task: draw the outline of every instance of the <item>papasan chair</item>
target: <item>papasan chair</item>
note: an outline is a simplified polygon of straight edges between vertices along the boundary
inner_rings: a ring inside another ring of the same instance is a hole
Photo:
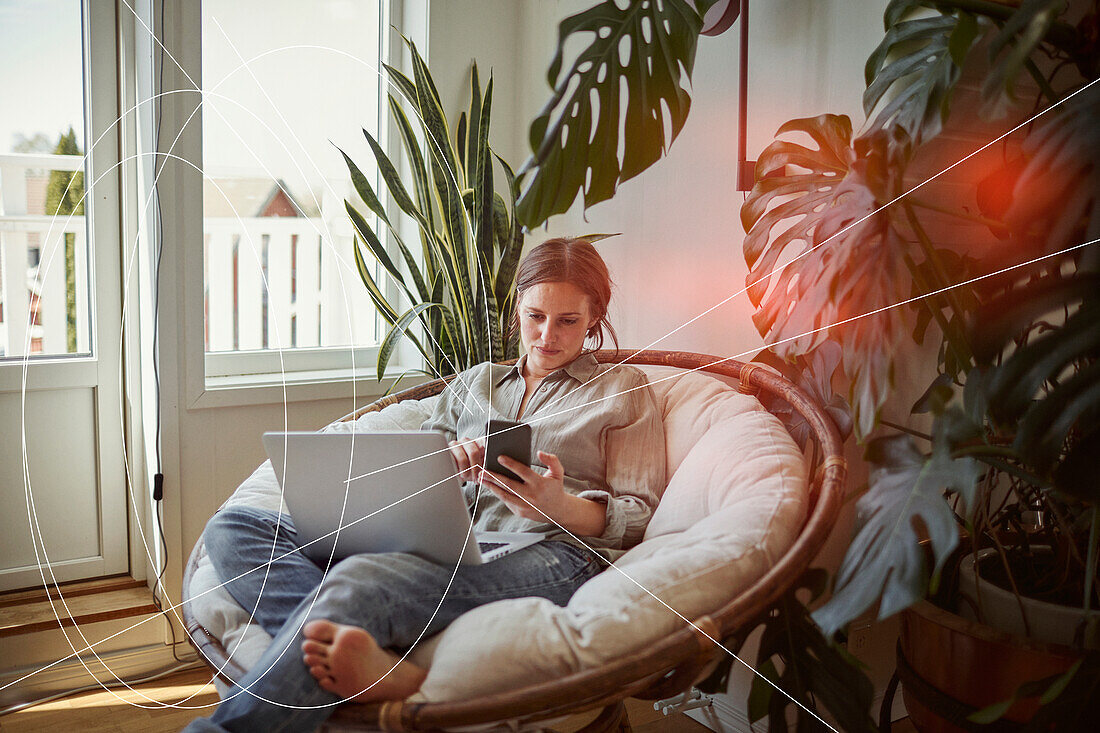
[[[685,351],[597,351],[598,361],[636,365],[646,373],[664,415],[668,484],[641,543],[579,589],[565,608],[538,598],[508,599],[476,608],[412,651],[410,660],[430,670],[422,689],[409,699],[370,705],[342,704],[327,724],[330,728],[411,731],[544,728],[572,714],[600,709],[586,731],[627,728],[622,701],[629,697],[658,700],[683,693],[708,674],[727,652],[717,643],[741,630],[785,592],[806,569],[824,543],[839,512],[847,473],[840,436],[826,413],[790,381],[761,366]],[[224,685],[240,677],[271,640],[220,586],[200,538],[185,569],[183,616],[191,642]],[[330,431],[416,430],[447,381],[435,380],[384,398],[327,426]],[[279,488],[267,461],[225,503],[280,508]],[[782,422],[762,405],[796,417],[812,440],[801,450]]]

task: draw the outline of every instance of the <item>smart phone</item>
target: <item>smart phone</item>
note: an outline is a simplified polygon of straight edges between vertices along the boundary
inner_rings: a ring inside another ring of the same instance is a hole
[[[490,420],[485,450],[485,468],[508,478],[522,482],[520,477],[499,463],[499,455],[507,456],[524,465],[531,465],[531,426],[525,423],[508,420]]]

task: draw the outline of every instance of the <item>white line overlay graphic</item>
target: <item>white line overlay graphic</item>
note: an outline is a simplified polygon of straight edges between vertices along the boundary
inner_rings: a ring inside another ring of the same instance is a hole
[[[1034,115],[1020,124],[974,151],[973,152],[920,183],[867,215],[847,225],[847,226],[822,242],[801,253],[799,255],[781,265],[778,265],[768,274],[759,279],[762,280],[784,269],[797,260],[824,245],[838,236],[897,202],[968,160],[1001,140],[1029,124],[1048,112],[1062,104],[1096,83],[1095,80],[1051,106]],[[935,296],[958,287],[963,287],[985,279],[993,277],[1052,258],[1056,258],[1082,248],[1096,244],[1099,240],[1092,240],[1026,261],[1019,263],[985,275],[983,275],[949,286],[918,297],[912,298],[854,316],[808,331],[806,333],[784,339],[769,345],[784,343],[832,328],[868,317],[872,317],[887,310],[898,308],[922,299]],[[38,523],[37,512],[34,509],[33,492],[31,491],[30,473],[29,473],[28,457],[27,457],[26,427],[24,423],[21,436],[23,444],[22,458],[23,458],[23,474],[24,474],[25,492],[28,506],[28,519],[32,524],[32,540],[33,540],[40,573],[42,575],[43,583],[47,589],[52,585],[58,591],[59,599],[66,612],[68,612],[67,604],[63,596],[60,593],[60,589],[52,572],[52,567],[46,554],[45,541]],[[159,618],[159,616],[153,616],[133,624],[125,629],[119,631],[95,643],[88,643],[79,626],[74,624],[76,633],[79,634],[84,645],[81,649],[77,650],[76,645],[69,641],[68,633],[62,628],[69,645],[73,649],[73,653],[31,672],[10,683],[0,686],[1,691],[70,659],[76,658],[88,668],[81,656],[86,652],[90,651],[95,654],[95,647],[135,628],[140,626],[147,622]],[[721,643],[721,640],[712,637],[703,630],[696,626],[692,622],[629,576],[625,571],[609,563],[610,566],[660,603],[679,618],[695,628],[695,630],[757,675],[760,674],[736,654]],[[201,101],[195,110],[182,127],[179,133],[166,154],[160,152],[141,154],[136,156],[128,156],[113,166],[108,173],[104,173],[103,177],[124,163],[149,155],[162,158],[161,167],[157,170],[157,178],[163,170],[163,160],[177,160],[192,166],[193,164],[174,155],[171,152],[182,135],[182,130],[189,124],[191,120],[198,111],[198,109],[204,105]],[[751,286],[747,286],[675,328],[643,348],[645,350],[657,344],[723,305],[746,291]],[[219,98],[225,98],[215,92],[216,86],[209,90],[200,90],[197,87],[194,90],[174,90],[167,93],[159,91],[150,99],[144,100],[132,109],[124,113],[109,127],[108,130],[112,129],[114,125],[119,124],[125,116],[142,104],[151,103],[153,100],[162,98],[164,95],[177,93],[198,93],[204,96],[204,102],[207,95]],[[191,78],[176,60],[171,53],[161,45],[160,41],[148,26],[141,20],[140,16],[123,0],[123,3],[141,24],[161,49],[180,70],[187,77],[188,81],[191,81],[192,85],[195,86]],[[198,595],[195,598],[205,595],[206,592],[213,591],[248,574],[248,572],[256,572],[265,568],[265,582],[266,582],[267,572],[273,563],[286,557],[291,553],[287,553],[276,557],[273,546],[272,558],[268,563],[224,582]],[[342,515],[340,525],[335,530],[316,540],[314,542],[323,540],[334,535],[338,536],[339,532],[380,512],[397,504],[406,499],[396,502],[363,517],[356,518],[344,524]],[[251,66],[256,58],[246,61],[241,57],[241,65],[238,68],[246,69],[277,113],[282,121],[294,136],[294,131],[286,121],[267,95],[267,92],[260,87],[259,82],[254,76]],[[201,709],[212,705],[186,706],[180,703],[164,703],[144,696],[149,702],[154,704],[147,706],[127,701],[130,704],[138,707],[172,707],[172,708]],[[27,371],[29,366],[29,349],[24,350],[24,360],[23,360],[23,412],[21,417],[25,418],[26,414],[25,399],[26,398],[26,380],[27,380]],[[825,725],[835,731],[835,729],[772,682],[762,675],[759,676]],[[716,362],[687,371],[694,371],[730,360],[741,358],[756,351],[754,349],[714,361]],[[137,522],[139,530],[141,532],[141,539],[146,549],[146,556],[149,561],[155,565],[152,560],[153,552],[150,548],[138,516]],[[169,604],[163,611],[176,613],[176,617],[179,618],[178,609],[182,605],[182,601],[180,603],[172,603],[165,590],[164,595]],[[378,74],[383,81],[396,89],[392,82],[385,78],[385,76],[375,67],[369,63],[356,58],[357,61]],[[286,377],[285,372],[281,369],[283,375],[283,395],[284,395],[284,401],[283,400],[284,426],[287,424]],[[156,179],[154,181],[150,195],[146,200],[145,206],[142,208],[140,219],[145,221],[146,213],[153,199],[152,191],[155,191]],[[537,422],[576,409],[577,407],[584,407],[585,404],[555,413],[539,416],[532,419],[531,422]],[[123,282],[129,283],[131,267],[136,256],[136,248],[133,250],[127,264],[127,276],[123,278]],[[129,462],[126,460],[128,498],[135,502],[129,474]],[[360,476],[349,476],[346,482],[345,501],[347,497],[347,490],[350,490],[350,485],[354,480],[369,476],[370,474],[364,474]],[[288,705],[278,701],[267,700],[269,703],[288,707],[306,709],[311,707],[328,707],[328,706],[296,706],[296,705]],[[586,404],[612,399],[632,390],[627,390],[614,395],[610,395]],[[562,527],[561,529],[586,548],[588,546],[579,538],[573,535]],[[439,484],[426,487],[405,498],[411,498]],[[219,30],[225,35],[231,46],[232,42],[215,18],[214,20]],[[84,157],[85,162],[91,156],[91,151],[94,149],[95,144],[90,147]],[[260,697],[248,689],[239,689],[234,694],[239,694],[240,692],[248,692],[248,694]],[[110,667],[96,655],[96,658],[113,675],[115,674],[110,670]],[[95,180],[86,189],[85,196],[88,196],[95,184]],[[97,682],[104,690],[116,694],[102,682]],[[53,255],[46,259],[45,268],[48,270]],[[352,379],[353,398],[358,379]],[[281,49],[274,49],[264,54],[272,53],[294,47],[285,47]],[[378,469],[385,470],[408,463],[409,461],[399,463],[392,466],[388,466],[387,469]],[[55,615],[60,625],[61,617],[54,606]],[[115,678],[119,682],[128,687],[130,686],[124,681],[116,676]],[[345,307],[348,307],[348,297],[346,292],[344,294]],[[314,165],[314,168],[317,168],[316,163],[311,157],[308,162]],[[478,408],[485,409],[488,420],[489,409],[478,405]],[[327,578],[327,573],[330,565],[331,566],[331,556],[329,566],[325,566],[324,570]],[[452,581],[458,567],[457,563],[451,576]],[[312,593],[315,601],[319,590],[317,589]],[[52,583],[46,579],[46,573],[49,572]],[[295,134],[295,142],[301,145],[301,142]],[[453,179],[456,173],[454,171],[448,171]],[[257,116],[270,132],[270,127],[268,127],[265,122]],[[437,146],[440,144],[438,141],[433,140],[430,142]],[[51,604],[53,606],[52,594],[48,594]],[[241,143],[247,147],[247,142],[241,138]],[[426,632],[427,624],[421,633],[421,637]],[[399,660],[398,664],[407,657],[408,653]],[[254,244],[249,237],[249,245],[254,247]],[[297,166],[297,157],[291,156]],[[123,321],[125,321],[125,306],[123,311]],[[533,505],[530,505],[541,513],[541,510]],[[342,54],[335,49],[327,50]],[[446,596],[446,591],[443,598],[441,598],[440,605]],[[275,322],[275,328],[278,329],[278,322]],[[41,553],[39,552],[39,543],[41,543]],[[466,216],[465,209],[463,208],[463,215]],[[280,358],[283,351],[279,350]],[[233,49],[235,52],[238,50],[234,46]],[[438,612],[439,606],[437,605],[436,612]],[[40,269],[43,265],[42,263],[39,264]],[[265,166],[265,171],[270,173]],[[262,589],[260,599],[262,600]],[[467,224],[470,224],[467,217]],[[350,320],[350,313],[347,314]],[[51,222],[51,232],[53,225]],[[143,227],[139,227],[139,232]],[[349,474],[350,474],[350,464],[349,464]],[[453,477],[448,477],[446,481]],[[92,670],[88,670],[90,675]],[[29,331],[27,335],[29,340]],[[354,351],[352,358],[354,360]],[[294,653],[297,653],[297,650],[294,650]],[[240,57],[239,52],[236,54]],[[100,140],[104,137],[101,135]],[[251,110],[247,110],[251,114]],[[258,679],[262,679],[262,675]],[[299,173],[302,170],[299,168]],[[327,180],[325,185],[328,185]],[[325,223],[327,229],[327,222]],[[233,100],[227,100],[233,102]],[[106,132],[102,134],[106,135]]]

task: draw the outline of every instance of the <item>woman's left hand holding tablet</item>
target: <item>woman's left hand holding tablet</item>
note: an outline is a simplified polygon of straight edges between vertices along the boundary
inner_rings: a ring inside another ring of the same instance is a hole
[[[606,508],[603,504],[571,495],[564,489],[564,470],[558,456],[538,450],[538,457],[547,467],[546,473],[541,473],[507,456],[500,456],[499,462],[523,480],[516,481],[487,470],[483,471],[480,483],[499,497],[512,512],[518,516],[538,522],[551,522],[580,536],[601,536],[606,526]]]

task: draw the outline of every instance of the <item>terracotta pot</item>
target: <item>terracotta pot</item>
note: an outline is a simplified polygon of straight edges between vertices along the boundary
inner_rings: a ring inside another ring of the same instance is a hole
[[[1064,672],[1080,657],[1080,653],[1069,647],[1041,642],[981,625],[944,610],[927,601],[921,601],[902,613],[898,653],[898,669],[902,684],[905,704],[914,726],[923,733],[956,733],[967,730],[966,715],[987,706],[1010,698],[1021,684]],[[1005,716],[1005,720],[1025,722],[1033,716],[1039,703],[1034,698],[1016,702]]]

